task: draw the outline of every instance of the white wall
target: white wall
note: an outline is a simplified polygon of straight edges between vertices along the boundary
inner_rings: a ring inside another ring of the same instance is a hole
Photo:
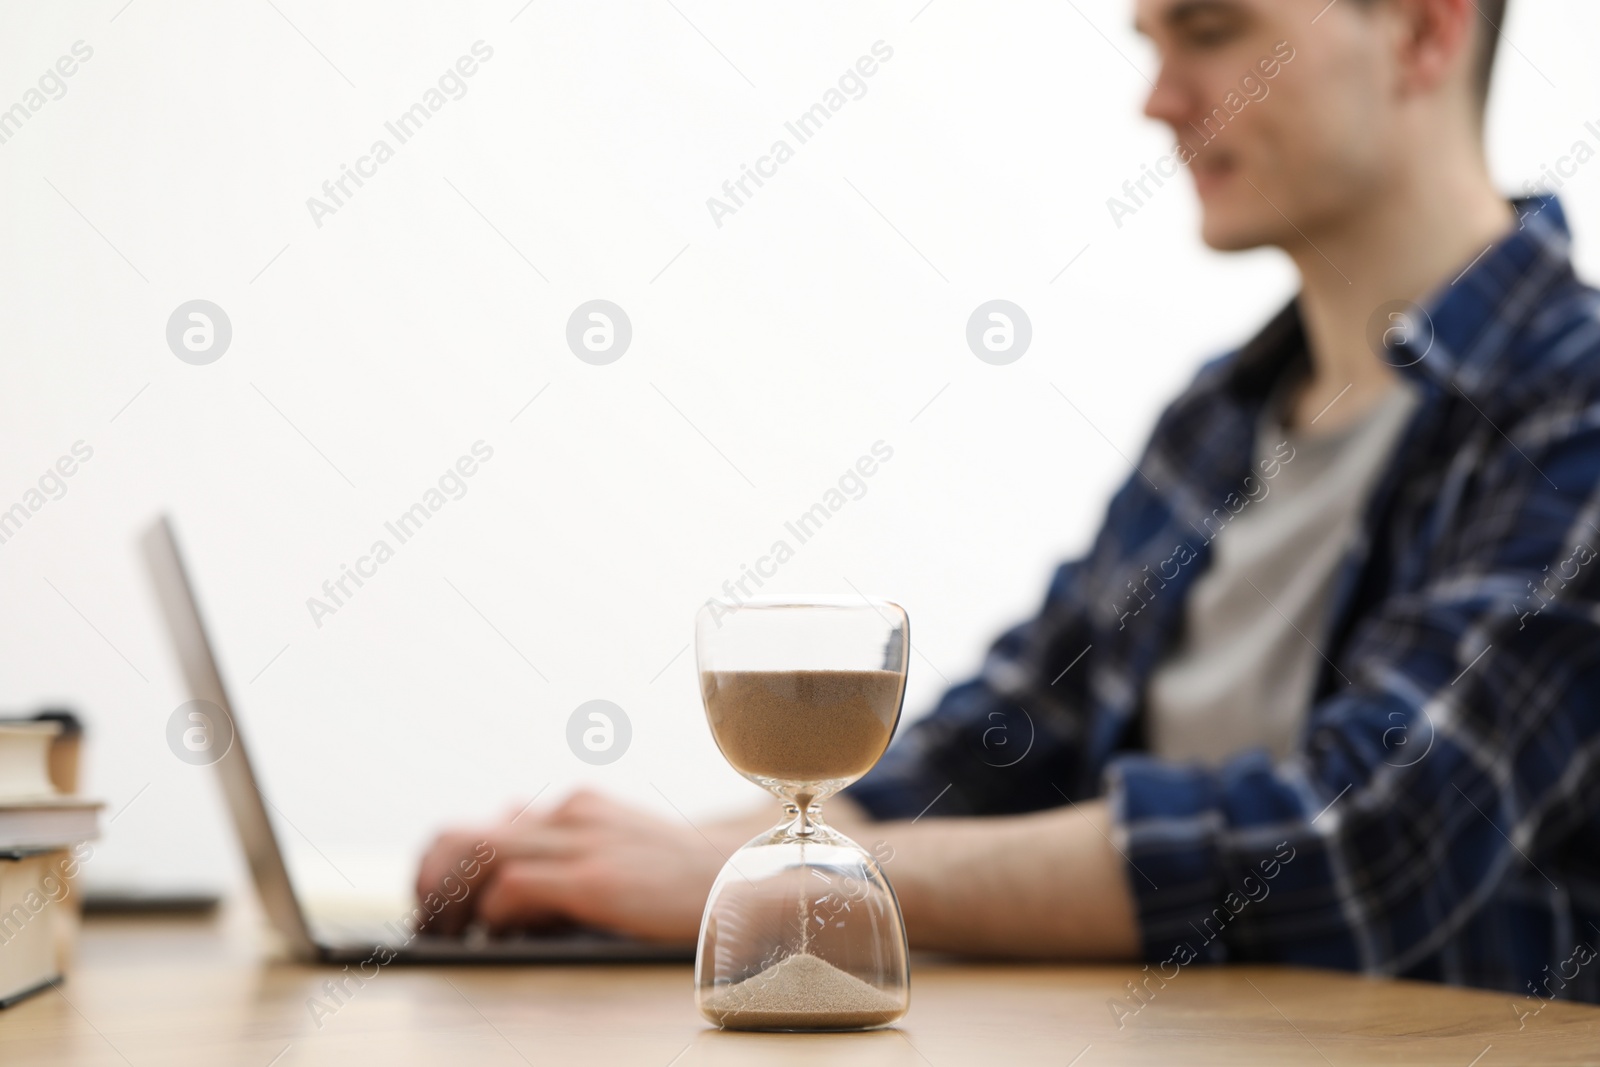
[[[85,875],[94,883],[238,884],[243,876],[210,771],[174,759],[163,731],[183,695],[133,542],[158,509],[172,508],[186,537],[257,756],[303,877],[321,886],[390,889],[436,825],[498,813],[512,798],[588,780],[669,814],[661,794],[696,819],[759,798],[721,762],[702,722],[687,644],[693,612],[881,438],[895,456],[774,581],[785,591],[875,591],[903,601],[916,623],[909,715],[974,667],[989,637],[1035,605],[1055,559],[1081,550],[1160,406],[1204,356],[1246,336],[1293,288],[1276,254],[1218,257],[1198,245],[1192,194],[1179,182],[1117,229],[1104,201],[1168,148],[1169,134],[1138,116],[1152,54],[1132,36],[1126,0],[726,6],[691,0],[568,5],[228,4],[106,1],[0,7],[0,107],[9,106],[80,39],[94,54],[0,151],[0,507],[10,506],[79,439],[94,455],[0,552],[0,708],[71,704],[89,720],[88,787],[118,815]],[[1496,175],[1515,190],[1600,121],[1594,4],[1515,2],[1491,123]],[[480,438],[494,459],[337,614],[315,627],[305,603]],[[720,229],[704,203],[881,39],[894,53],[836,118]],[[315,226],[305,203],[479,39],[494,56],[344,207]],[[981,364],[963,342],[967,314],[995,296],[1019,302],[1033,318],[1034,347],[1013,366]],[[595,296],[619,302],[633,319],[633,347],[613,366],[586,366],[562,344],[568,314]],[[590,698],[615,700],[632,716],[633,747],[610,767],[582,765],[564,746],[566,716]],[[180,363],[164,343],[168,314],[194,297],[220,303],[233,323],[232,348],[209,367]],[[1600,275],[1600,163],[1565,189],[1583,263]]]

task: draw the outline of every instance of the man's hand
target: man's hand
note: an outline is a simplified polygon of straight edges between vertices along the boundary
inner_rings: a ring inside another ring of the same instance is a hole
[[[1103,800],[1019,816],[870,823],[849,799],[835,796],[824,805],[828,822],[870,849],[897,890],[912,947],[1016,958],[1130,959],[1141,944],[1124,859],[1112,845],[1109,812]],[[740,819],[694,828],[677,817],[663,819],[583,789],[551,810],[528,811],[481,831],[451,831],[438,838],[421,863],[418,898],[446,899],[428,928],[446,934],[457,934],[474,918],[497,931],[575,923],[664,943],[694,944],[710,888],[727,857],[774,821],[771,805]]]
[[[494,931],[545,928],[572,923],[609,930],[660,943],[694,944],[711,886],[727,855],[757,831],[743,822],[706,827],[706,836],[678,818],[664,819],[582,789],[552,809],[532,810],[482,830],[451,830],[439,836],[424,855],[416,884],[420,901],[437,892],[447,902],[426,927],[432,932],[457,935],[475,918]],[[494,857],[480,864],[473,878],[464,877],[462,866],[486,841]]]

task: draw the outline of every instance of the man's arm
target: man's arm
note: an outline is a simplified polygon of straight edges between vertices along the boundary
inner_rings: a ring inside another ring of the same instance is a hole
[[[863,845],[887,842],[882,864],[901,903],[911,944],[916,948],[1018,958],[1131,959],[1139,955],[1140,939],[1125,860],[1112,844],[1109,813],[1104,801],[1091,801],[1065,808],[1017,816],[893,822],[856,830]]]
[[[443,835],[424,858],[418,882],[418,900],[439,902],[427,926],[440,933],[457,933],[473,918],[501,930],[573,921],[666,943],[694,943],[710,886],[727,855],[774,823],[769,804],[740,817],[696,828],[680,818],[660,818],[582,790],[552,809],[528,812],[512,823]],[[901,903],[913,947],[1015,957],[1132,958],[1140,946],[1122,860],[1110,842],[1106,806],[1100,801],[1024,816],[872,823],[849,801],[837,797],[825,805],[825,819],[878,857]],[[486,858],[461,872],[459,860],[468,855]]]

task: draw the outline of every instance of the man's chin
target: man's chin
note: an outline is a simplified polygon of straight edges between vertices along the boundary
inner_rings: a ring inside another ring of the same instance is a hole
[[[1238,252],[1275,244],[1278,236],[1265,220],[1253,218],[1240,218],[1230,213],[1211,208],[1204,208],[1200,234],[1205,245],[1219,252]]]

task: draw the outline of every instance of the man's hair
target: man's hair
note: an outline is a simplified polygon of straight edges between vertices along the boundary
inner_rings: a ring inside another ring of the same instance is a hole
[[[1500,28],[1503,23],[1508,0],[1471,0],[1479,13],[1479,35],[1474,63],[1474,82],[1480,111],[1486,106],[1496,56],[1501,35]]]

